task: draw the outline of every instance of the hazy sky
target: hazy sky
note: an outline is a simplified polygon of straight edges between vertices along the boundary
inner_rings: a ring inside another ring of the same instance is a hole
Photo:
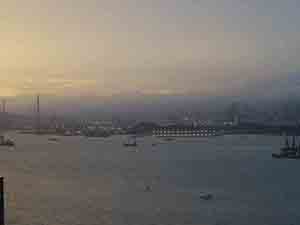
[[[284,79],[285,74],[299,71],[300,47],[300,0],[140,0],[5,0],[1,2],[0,15],[0,32],[1,36],[0,47],[0,95],[9,96],[31,95],[37,93],[65,96],[101,96],[141,94],[152,95],[179,95],[183,94],[202,95],[219,95],[230,92],[238,92],[253,82],[280,76]]]

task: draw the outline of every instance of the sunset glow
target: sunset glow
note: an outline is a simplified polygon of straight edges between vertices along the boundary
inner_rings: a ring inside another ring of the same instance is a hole
[[[233,0],[220,3],[219,1],[150,1],[118,1],[90,0],[86,1],[74,0],[54,1],[46,0],[42,2],[35,0],[26,1],[6,1],[0,11],[3,18],[0,23],[1,40],[0,65],[1,80],[6,80],[0,83],[1,95],[17,96],[39,93],[73,96],[79,94],[101,96],[111,96],[115,94],[146,93],[168,95],[184,94],[215,95],[238,91],[252,82],[268,79],[273,76],[282,76],[291,71],[297,71],[299,67],[298,41],[300,34],[295,28],[299,20],[299,16],[295,9],[297,4],[295,1],[265,1],[270,4],[261,4],[261,0],[249,3]],[[278,8],[282,9],[278,15]]]

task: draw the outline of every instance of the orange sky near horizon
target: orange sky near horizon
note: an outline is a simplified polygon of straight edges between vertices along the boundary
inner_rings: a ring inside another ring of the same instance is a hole
[[[19,96],[40,93],[65,96],[80,95],[108,96],[116,94],[127,94],[138,93],[163,95],[168,94],[173,95],[187,93],[218,94],[240,88],[250,79],[255,79],[298,70],[299,48],[298,41],[300,34],[296,27],[300,18],[296,10],[295,2],[291,0],[285,1],[267,0],[268,4],[262,4],[258,0],[248,3],[237,0],[228,0],[223,3],[213,0],[189,1],[167,0],[163,1],[105,0],[59,0],[32,0],[22,1],[12,0],[3,2],[1,9],[0,32],[1,36],[0,49],[0,96]]]

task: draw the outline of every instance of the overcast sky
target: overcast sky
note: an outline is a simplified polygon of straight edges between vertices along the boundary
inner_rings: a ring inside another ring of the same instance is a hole
[[[37,93],[66,97],[83,95],[92,96],[133,95],[137,94],[154,95],[220,95],[243,90],[255,82],[283,78],[287,74],[299,71],[300,47],[300,2],[295,0],[169,0],[27,0],[6,0],[1,2],[0,15],[0,32],[1,36],[0,47],[0,96],[16,96],[31,95]]]

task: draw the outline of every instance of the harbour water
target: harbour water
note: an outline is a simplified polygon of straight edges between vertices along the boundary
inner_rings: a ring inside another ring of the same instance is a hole
[[[124,148],[122,144],[126,137],[117,136],[103,139],[93,139],[81,137],[61,137],[55,142],[49,141],[47,136],[13,134],[9,135],[15,140],[17,145],[15,149],[0,147],[0,174],[5,177],[6,185],[7,224],[30,225],[99,225],[103,224],[124,225],[173,225],[177,224],[198,225],[284,225],[300,224],[300,182],[299,178],[300,160],[273,160],[270,153],[277,152],[282,143],[282,138],[273,136],[222,136],[213,138],[181,139],[167,142],[162,140],[155,147],[151,144],[158,141],[151,137],[139,138],[137,148]],[[207,201],[200,198],[201,192],[213,194],[213,198]]]

